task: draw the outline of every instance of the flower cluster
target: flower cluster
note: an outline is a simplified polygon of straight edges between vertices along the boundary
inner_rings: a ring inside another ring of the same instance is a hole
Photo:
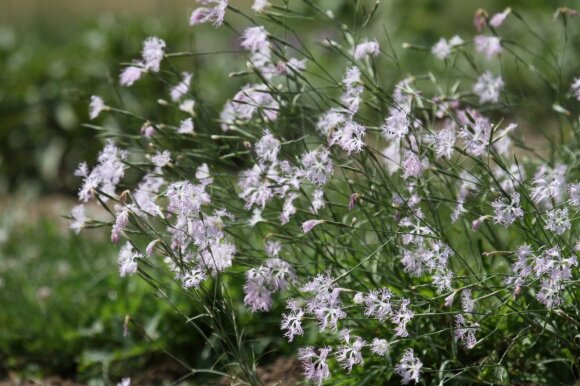
[[[232,37],[242,47],[243,69],[234,60],[232,77],[245,79],[214,110],[190,69],[175,67],[165,42],[155,37],[145,39],[140,58],[121,72],[119,84],[129,87],[143,76],[151,76],[167,86],[167,96],[158,103],[173,107],[172,114],[135,113],[107,105],[98,95],[91,98],[88,115],[95,121],[103,114],[130,116],[139,123],[128,136],[116,126],[92,168],[83,162],[75,174],[82,178],[78,205],[70,213],[74,232],[104,223],[111,226],[111,241],[120,244],[119,275],[142,275],[150,282],[171,280],[203,305],[204,313],[194,317],[211,320],[212,338],[225,341],[221,347],[253,348],[240,332],[267,325],[275,319],[276,333],[296,347],[307,380],[320,384],[340,373],[357,383],[362,365],[371,368],[368,377],[397,373],[403,383],[434,382],[440,368],[441,380],[462,376],[466,382],[499,382],[486,368],[498,367],[498,375],[513,351],[527,348],[530,336],[546,345],[546,364],[564,349],[575,354],[573,342],[550,335],[559,328],[569,331],[567,319],[577,322],[578,239],[577,222],[580,200],[576,139],[580,122],[571,118],[579,95],[578,78],[559,92],[548,114],[561,114],[550,121],[561,126],[562,145],[546,156],[526,145],[523,136],[532,122],[525,120],[526,93],[511,94],[524,85],[514,85],[509,70],[496,77],[498,61],[513,57],[519,66],[530,52],[518,52],[515,44],[499,31],[512,11],[508,9],[491,17],[482,9],[475,13],[476,36],[442,38],[430,49],[437,62],[423,74],[384,82],[391,56],[376,38],[355,39],[347,25],[340,29],[345,44],[327,39],[319,48],[335,55],[341,68],[328,71],[306,44],[292,36],[283,15],[299,16],[300,12],[258,0],[251,7],[267,25],[255,22]],[[224,0],[200,0],[189,21],[192,26],[208,23],[223,25],[227,10],[242,12]],[[240,364],[241,373],[255,369],[254,356],[227,350],[216,355]],[[89,220],[84,205],[94,200],[112,215],[109,222]],[[531,361],[520,355],[509,371],[534,373],[540,354]],[[498,358],[485,352],[500,347],[508,335],[512,345]],[[317,16],[334,20],[334,16],[307,2]],[[535,66],[520,66],[517,71],[537,71]],[[560,77],[548,81],[554,87],[563,83]],[[226,325],[236,327],[220,336]],[[459,357],[456,346],[469,353]],[[288,29],[279,37],[280,26]]]

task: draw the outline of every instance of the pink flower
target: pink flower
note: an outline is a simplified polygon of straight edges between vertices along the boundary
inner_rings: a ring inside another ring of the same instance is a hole
[[[124,69],[120,75],[120,81],[119,79],[121,85],[127,87],[131,86],[138,80],[139,80],[143,72],[142,65],[140,62],[136,62],[135,65],[129,66]]]
[[[369,41],[365,39],[362,43],[356,45],[353,56],[355,60],[360,60],[370,56],[377,56],[380,51],[379,43],[375,40]]]
[[[305,221],[302,225],[303,232],[306,233],[310,232],[314,227],[324,222],[324,220],[307,220],[309,221]]]
[[[500,38],[493,36],[477,35],[474,40],[475,46],[476,51],[484,53],[489,60],[494,56],[499,54],[502,52],[503,48],[502,49]]]
[[[511,9],[507,8],[504,12],[495,14],[490,20],[489,23],[490,26],[496,28],[500,27],[503,23],[511,11]]]

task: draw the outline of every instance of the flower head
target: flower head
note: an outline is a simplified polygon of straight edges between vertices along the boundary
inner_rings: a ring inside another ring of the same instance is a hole
[[[413,349],[407,349],[400,361],[395,367],[395,372],[402,377],[402,384],[408,384],[412,380],[416,383],[418,383],[422,366],[422,362],[414,356],[414,352]]]

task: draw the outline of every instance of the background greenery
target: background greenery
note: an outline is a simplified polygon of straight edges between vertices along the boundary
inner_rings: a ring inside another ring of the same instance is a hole
[[[193,30],[187,26],[188,13],[196,4],[192,1],[87,1],[57,0],[49,2],[11,0],[4,4],[0,21],[0,247],[0,377],[22,378],[52,375],[106,383],[155,364],[169,363],[153,372],[170,378],[184,372],[164,351],[169,351],[190,365],[205,364],[199,336],[168,306],[156,300],[147,284],[137,280],[123,280],[118,277],[116,263],[117,250],[99,230],[80,238],[68,232],[66,222],[58,216],[69,213],[79,181],[71,175],[79,162],[93,159],[102,145],[91,128],[82,125],[88,121],[87,106],[90,95],[98,94],[107,100],[121,100],[132,110],[137,110],[136,95],[157,95],[161,92],[153,82],[141,81],[130,94],[116,87],[120,63],[136,56],[145,37],[156,35],[166,40],[171,51],[188,50],[203,52],[238,50],[238,41],[207,26]],[[459,0],[382,0],[379,22],[370,27],[367,34],[384,41],[387,33],[400,56],[401,69],[396,74],[385,74],[395,82],[407,74],[430,65],[424,63],[425,56],[412,50],[400,51],[401,42],[411,42],[427,49],[442,36],[448,38],[455,34],[468,38],[474,34],[472,15],[478,7],[486,8],[492,15],[508,6],[526,15],[530,28],[541,36],[562,33],[550,24],[550,14],[559,6],[579,7],[579,1],[518,0],[469,1]],[[227,53],[183,59],[179,64],[183,69],[194,70],[194,82],[210,93],[205,97],[214,103],[207,111],[219,111],[222,105],[243,83],[243,79],[223,83],[223,77],[234,68]],[[536,91],[539,104],[552,100],[550,88],[537,79],[520,79],[515,64],[505,75]],[[320,8],[332,10],[340,21],[350,23],[355,7],[353,0],[320,0]],[[304,20],[304,29],[310,45],[327,36],[323,27]],[[529,109],[540,130],[538,136],[550,134],[550,122],[544,122]],[[139,109],[163,109],[157,104],[145,105],[155,97],[139,100]],[[265,340],[280,336],[279,331],[250,333]],[[241,18],[228,14],[233,30],[241,28]],[[529,38],[530,50],[546,49],[537,39]],[[330,71],[340,74],[343,68],[332,68],[332,56],[324,59]],[[125,315],[131,316],[129,337],[124,337]],[[188,299],[174,298],[183,307],[194,307]],[[195,78],[195,68],[204,68],[203,77]],[[138,131],[128,120],[124,129]],[[248,1],[230,2],[246,8]],[[272,360],[281,353],[264,353]],[[577,36],[568,44],[580,46]],[[294,8],[300,8],[300,2],[292,0]],[[442,65],[433,59],[433,67]]]

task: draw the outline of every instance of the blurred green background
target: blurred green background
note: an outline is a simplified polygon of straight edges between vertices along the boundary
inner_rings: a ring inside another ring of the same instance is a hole
[[[238,50],[238,43],[233,33],[218,33],[210,26],[188,27],[188,17],[196,2],[181,0],[82,0],[3,0],[0,20],[0,379],[41,379],[54,376],[105,385],[130,374],[139,379],[139,370],[156,365],[154,373],[171,380],[184,372],[163,351],[171,351],[191,365],[203,364],[198,338],[172,310],[154,297],[146,284],[138,280],[123,280],[118,277],[116,263],[117,249],[108,242],[108,235],[100,231],[90,231],[79,237],[69,232],[64,218],[74,204],[79,181],[72,173],[80,161],[92,161],[103,144],[92,130],[82,125],[88,122],[87,102],[93,93],[144,110],[159,110],[157,99],[162,90],[152,82],[140,81],[133,93],[118,88],[117,83],[120,64],[138,55],[144,37],[156,35],[166,40],[170,51],[189,50],[203,51]],[[363,33],[383,41],[387,30],[400,57],[401,69],[385,75],[392,84],[407,75],[431,67],[441,67],[441,62],[425,63],[426,54],[399,49],[404,41],[428,47],[441,38],[458,34],[468,41],[475,33],[472,20],[476,8],[486,8],[491,15],[509,6],[526,16],[527,22],[543,36],[562,33],[550,26],[552,13],[559,6],[579,8],[579,1],[507,0],[472,1],[460,0],[381,0],[378,19]],[[226,54],[178,62],[182,69],[204,68],[204,76],[193,80],[194,87],[207,91],[206,97],[218,112],[225,100],[234,94],[242,81],[223,82],[226,73],[238,69]],[[319,8],[332,10],[338,19],[347,23],[353,19],[355,0],[319,0]],[[305,21],[306,44],[314,44],[327,34],[328,26]],[[537,84],[539,103],[552,103],[553,98]],[[234,28],[245,25],[240,17],[228,14]],[[231,4],[247,10],[250,2],[230,0]],[[131,316],[129,337],[124,337],[126,314]],[[306,6],[300,1],[290,0],[290,7],[305,10]],[[192,307],[187,300],[176,297],[174,301],[185,308]],[[577,69],[563,68],[569,79]],[[579,62],[577,49],[569,60]],[[571,44],[580,47],[577,33]],[[511,27],[507,25],[501,34],[508,35]],[[340,75],[344,69],[336,67],[333,72]],[[539,47],[532,38],[529,47]],[[326,58],[332,68],[333,58]]]

